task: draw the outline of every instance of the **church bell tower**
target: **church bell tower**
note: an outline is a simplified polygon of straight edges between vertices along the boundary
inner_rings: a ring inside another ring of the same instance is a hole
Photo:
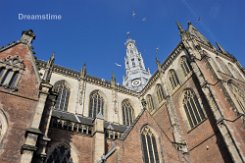
[[[149,79],[151,76],[149,69],[147,71],[145,68],[144,62],[140,52],[139,54],[135,40],[133,40],[129,38],[125,43],[126,51],[125,64],[126,74],[123,79],[123,86],[125,86],[127,88],[138,92],[142,90],[147,83]]]

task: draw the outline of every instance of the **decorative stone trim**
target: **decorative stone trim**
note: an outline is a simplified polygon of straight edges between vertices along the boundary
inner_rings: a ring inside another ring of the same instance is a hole
[[[37,147],[35,146],[24,144],[23,146],[22,144],[21,150],[21,154],[23,154],[23,151],[27,150],[28,151],[37,151]]]
[[[226,53],[223,53],[219,51],[216,49],[210,47],[206,45],[201,42],[200,43],[197,39],[197,41],[201,47],[212,52],[217,54],[218,55],[230,60],[233,62],[237,61],[236,60],[234,56],[233,56],[229,53],[230,54]]]
[[[58,65],[54,65],[54,67],[53,72],[54,72],[66,75],[78,79],[76,80],[80,80],[80,72],[76,71],[66,68],[63,67]],[[109,81],[104,80],[99,78],[88,75],[86,75],[84,79],[85,81],[91,83],[107,88],[111,89],[112,87],[111,82]],[[128,89],[123,86],[117,84],[115,89],[120,92],[135,96],[137,96],[140,94],[136,92]],[[45,69],[47,62],[40,60],[36,60],[37,67],[40,69]]]
[[[77,71],[72,70],[67,68],[62,67],[58,65],[54,65],[53,73],[54,72],[62,74],[75,78],[79,79],[80,73]],[[36,60],[37,67],[40,69],[42,68],[43,69],[47,68],[46,67],[47,62],[40,60]]]
[[[108,130],[108,128],[105,132],[106,135],[105,135],[107,139],[111,139],[115,140],[121,138],[122,134],[123,133],[116,131],[112,130]]]
[[[18,82],[19,81],[22,74],[25,68],[25,66],[22,59],[20,59],[18,55],[11,55],[7,57],[0,60],[0,69],[1,73],[0,80],[0,86],[2,86],[7,89],[12,89],[10,90],[15,91],[17,90],[17,86]]]
[[[13,42],[8,44],[8,45],[0,47],[0,52],[4,51],[20,43],[20,41],[15,41]]]
[[[39,135],[43,135],[43,133],[38,129],[32,128],[30,128],[26,130],[26,132],[25,136],[27,136],[29,133]]]
[[[72,122],[67,120],[56,118],[53,117],[50,124],[52,128],[56,128],[69,131],[87,135],[91,136],[92,134],[93,126],[83,124],[79,123]]]
[[[184,46],[182,42],[180,42],[177,46],[170,54],[167,59],[162,63],[164,64],[161,64],[161,67],[165,72],[168,68],[178,56],[180,53],[182,49],[183,51],[184,47]],[[151,87],[159,77],[159,71],[157,70],[152,76],[149,80],[147,84],[140,93],[141,96],[145,95],[145,94]]]

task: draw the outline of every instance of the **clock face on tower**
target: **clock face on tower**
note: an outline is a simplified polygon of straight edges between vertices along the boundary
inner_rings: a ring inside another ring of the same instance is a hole
[[[141,80],[137,79],[132,81],[132,86],[135,87],[139,86],[141,84]]]

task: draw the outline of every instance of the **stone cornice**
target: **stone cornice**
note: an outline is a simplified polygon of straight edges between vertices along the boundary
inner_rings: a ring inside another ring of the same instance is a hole
[[[237,61],[236,60],[235,57],[228,53],[223,53],[219,51],[216,49],[210,47],[197,40],[197,41],[201,47],[214,53],[220,56],[222,56],[222,57],[232,61],[233,62]]]
[[[168,69],[168,67],[172,64],[175,59],[180,53],[180,51],[184,49],[184,47],[181,41],[176,47],[165,60],[161,66],[162,67],[164,71]]]
[[[55,65],[53,71],[54,72],[61,74],[63,74],[67,76],[73,77],[74,78],[79,79],[80,73],[77,71],[76,71],[66,68],[63,67],[58,65]],[[41,68],[45,69],[46,67],[47,62],[42,60],[36,60],[36,63],[39,69]]]
[[[161,65],[162,68],[165,72],[171,64],[172,64],[175,59],[180,53],[180,52],[184,47],[182,43],[181,41],[176,47],[165,60]],[[140,93],[141,96],[144,95],[155,82],[158,79],[159,75],[159,71],[157,70],[152,76],[149,80],[147,84],[144,88]]]
[[[8,44],[8,45],[0,47],[0,52],[4,51],[20,43],[20,41],[15,41],[13,42]]]
[[[53,72],[66,75],[67,76],[72,77],[78,80],[80,80],[80,76],[80,72],[76,71],[66,68],[63,67],[58,65],[54,65],[54,67]],[[111,81],[107,81],[99,78],[88,75],[86,75],[84,79],[81,79],[89,83],[104,87],[110,89],[112,89]],[[116,85],[115,90],[120,92],[135,96],[137,96],[140,94],[136,92],[128,89],[123,86],[120,85]],[[45,69],[47,62],[46,62],[42,60],[36,60],[36,63],[39,68],[41,68]]]

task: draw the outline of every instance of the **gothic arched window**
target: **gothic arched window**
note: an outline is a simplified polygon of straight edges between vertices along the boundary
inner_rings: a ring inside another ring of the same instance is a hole
[[[168,76],[169,74],[169,79],[173,89],[180,84],[179,83],[179,82],[176,72],[172,69],[170,70]]]
[[[20,75],[20,71],[21,73],[24,69],[24,65],[22,60],[18,58],[20,57],[18,56],[8,56],[8,57],[2,60],[0,60],[0,86],[2,86],[5,88],[9,88],[15,90],[17,90],[17,85]]]
[[[239,110],[244,113],[245,113],[245,91],[244,93],[243,89],[240,88],[231,83],[230,85],[229,83],[230,86],[235,99],[239,107]]]
[[[1,143],[1,142],[7,130],[7,128],[8,126],[6,117],[3,111],[0,109],[0,145]]]
[[[154,134],[152,133],[151,129],[147,126],[146,126],[142,129],[141,134],[142,148],[143,152],[144,160],[145,163],[158,163],[160,162],[159,157],[158,151],[156,138]]]
[[[193,91],[191,90],[186,90],[184,93],[183,105],[186,115],[187,118],[190,126],[192,128],[196,126],[205,119],[205,115],[203,109],[202,109],[197,97]]]
[[[122,108],[123,120],[123,124],[128,126],[131,125],[134,119],[134,111],[128,100],[124,100],[122,103]]]
[[[191,69],[190,65],[186,57],[184,56],[183,55],[180,59],[180,61],[181,67],[183,71],[185,76],[190,73]]]
[[[157,96],[159,104],[160,102],[161,104],[161,102],[164,98],[164,94],[162,86],[159,84],[157,84],[156,89]]]
[[[155,110],[154,109],[154,105],[152,96],[149,94],[146,96],[147,106],[149,111]]]
[[[2,77],[1,80],[0,84],[2,85],[7,86],[9,82],[11,74],[12,74],[12,70],[11,69],[7,69],[6,71],[5,69],[5,72]]]
[[[10,88],[14,88],[16,85],[16,83],[18,78],[19,72],[18,71],[14,71],[12,77],[9,82],[9,86]]]
[[[52,153],[49,154],[45,162],[46,163],[73,163],[73,161],[71,157],[71,153],[69,148],[63,145],[59,145],[61,146],[57,146],[52,152]]]
[[[100,111],[103,116],[104,114],[104,100],[102,96],[100,94],[98,90],[94,91],[90,94],[89,112],[89,117],[94,118],[96,118],[97,115]]]
[[[228,68],[226,64],[221,58],[217,57],[216,56],[217,63],[218,61],[220,68],[221,66],[221,71],[226,74],[229,75],[233,76],[232,75],[232,74]]]
[[[0,67],[0,79],[1,79],[4,73],[5,69],[4,67]]]
[[[228,65],[230,69],[233,73],[235,77],[235,78],[240,79],[242,79],[242,77],[238,70],[230,63],[228,63]]]
[[[54,85],[54,91],[58,93],[58,96],[55,107],[58,110],[67,111],[68,106],[69,102],[70,93],[70,89],[66,81],[64,80],[63,80],[56,82]]]

